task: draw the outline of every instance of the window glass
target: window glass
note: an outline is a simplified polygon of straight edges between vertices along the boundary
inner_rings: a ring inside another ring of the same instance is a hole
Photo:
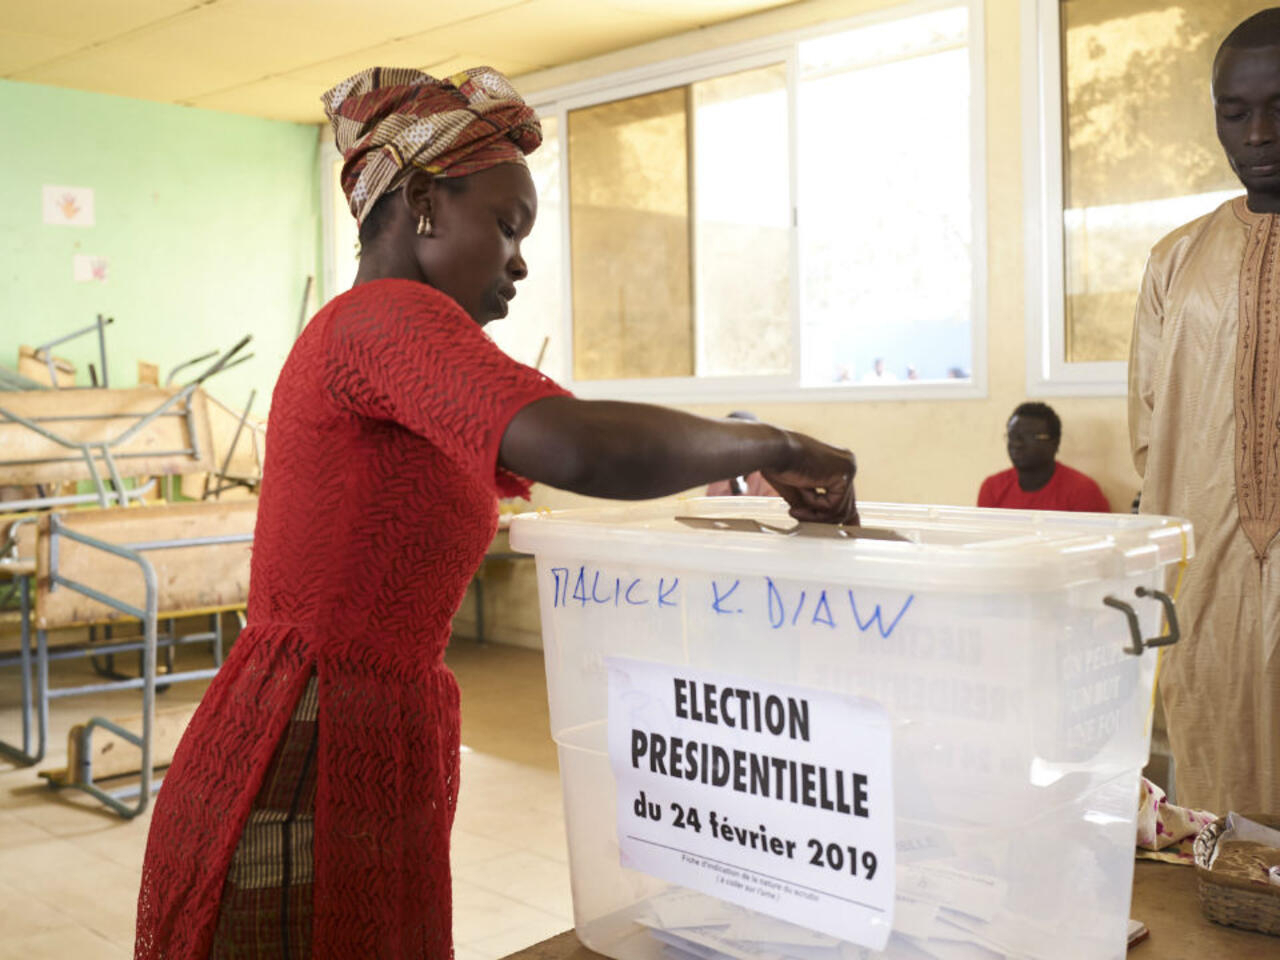
[[[344,162],[340,156],[333,161],[332,191],[329,201],[332,208],[334,273],[334,290],[328,292],[331,298],[350,289],[354,282],[358,267],[358,230],[341,184],[341,170]]]
[[[1067,362],[1126,361],[1136,296],[1149,250],[1167,232],[1207,212],[1241,190],[1217,143],[1209,90],[1211,62],[1222,39],[1239,22],[1261,8],[1248,0],[1173,2],[1166,0],[1072,0],[1059,4],[1062,40],[1064,173],[1065,349]]]
[[[487,325],[486,330],[509,355],[523,363],[537,367],[555,380],[563,379],[565,374],[562,361],[565,351],[553,349],[560,335],[562,306],[561,247],[562,241],[560,167],[561,157],[559,132],[556,117],[542,118],[543,143],[526,159],[537,190],[538,202],[537,218],[532,233],[522,242],[521,251],[530,273],[517,285],[518,295],[511,303],[508,317]]]
[[[786,65],[780,63],[692,84],[694,131],[695,290],[698,376],[789,374],[792,366],[791,255],[791,216]]]
[[[802,348],[802,382],[808,386],[837,383],[876,383],[969,378],[971,357],[970,313],[972,293],[968,9],[952,8],[799,43],[798,138]]]
[[[692,376],[694,355],[688,173],[689,89],[679,87],[570,111],[567,115],[573,320],[573,376],[578,380]]]

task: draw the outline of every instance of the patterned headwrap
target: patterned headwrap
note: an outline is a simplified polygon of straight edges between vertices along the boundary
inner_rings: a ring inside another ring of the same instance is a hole
[[[340,181],[358,224],[362,223],[379,198],[402,185],[415,168],[437,176],[460,177],[503,163],[525,163],[524,155],[536,149],[543,140],[539,121],[503,74],[489,67],[474,67],[441,81],[415,69],[374,67],[355,74],[321,96],[335,134],[336,147],[345,158]]]

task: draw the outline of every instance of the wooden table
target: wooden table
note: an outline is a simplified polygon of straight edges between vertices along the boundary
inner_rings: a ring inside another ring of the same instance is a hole
[[[1129,951],[1133,960],[1280,960],[1280,938],[1218,925],[1203,918],[1197,898],[1195,873],[1191,867],[1139,860],[1136,865],[1131,915],[1145,922],[1151,935]],[[510,956],[507,960],[604,960],[600,955],[582,946],[571,929]]]
[[[1151,861],[1138,861],[1136,865],[1131,915],[1145,923],[1150,931],[1150,936],[1131,950],[1132,960],[1280,960],[1280,938],[1213,923],[1204,917],[1198,899],[1195,871],[1192,867]]]

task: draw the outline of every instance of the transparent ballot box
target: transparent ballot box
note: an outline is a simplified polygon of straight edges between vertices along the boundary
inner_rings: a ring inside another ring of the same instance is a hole
[[[941,960],[1122,958],[1126,950],[1139,774],[1147,759],[1158,648],[1177,641],[1176,615],[1165,585],[1194,549],[1188,522],[1162,517],[861,504],[862,529],[795,523],[779,499],[735,497],[518,516],[510,528],[512,548],[535,554],[552,729],[559,751],[577,934],[588,947],[618,960],[753,958]]]

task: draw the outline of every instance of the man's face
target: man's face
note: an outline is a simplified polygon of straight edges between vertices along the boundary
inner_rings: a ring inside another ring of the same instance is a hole
[[[1019,471],[1046,466],[1054,460],[1058,445],[1051,437],[1049,425],[1042,417],[1014,415],[1008,422],[1006,429],[1007,451],[1011,462]]]
[[[1215,64],[1212,89],[1218,137],[1230,164],[1252,199],[1269,197],[1280,203],[1280,45],[1247,49],[1223,48]]]

